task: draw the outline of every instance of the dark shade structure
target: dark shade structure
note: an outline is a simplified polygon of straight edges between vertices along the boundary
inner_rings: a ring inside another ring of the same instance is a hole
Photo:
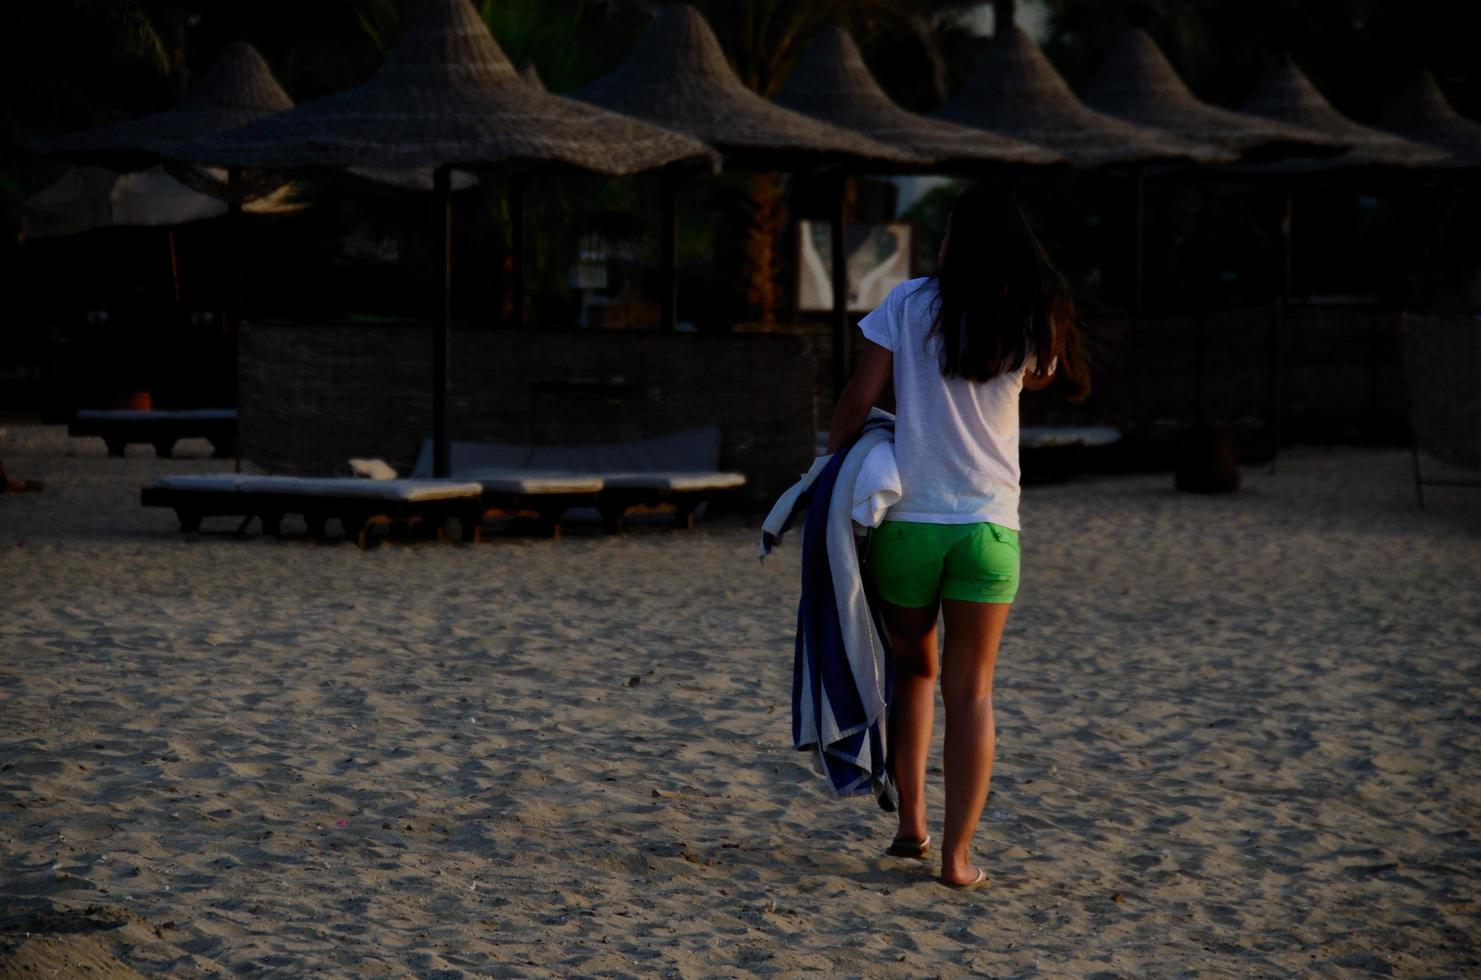
[[[160,157],[177,145],[228,130],[293,107],[294,103],[276,80],[261,55],[250,44],[235,42],[225,48],[192,92],[174,109],[135,119],[106,124],[83,131],[34,141],[32,145],[37,152],[78,162],[94,163],[123,171],[143,168],[158,162]]]
[[[842,163],[919,164],[928,162],[855,133],[772,104],[746,87],[729,65],[710,26],[694,8],[680,2],[663,8],[619,67],[574,93],[578,99],[700,138],[723,154],[727,166],[740,169],[797,170]]]
[[[1348,144],[1350,149],[1331,157],[1282,161],[1251,168],[1257,172],[1286,173],[1311,173],[1369,168],[1418,168],[1443,165],[1447,157],[1443,151],[1356,123],[1334,109],[1288,55],[1284,55],[1263,73],[1254,92],[1240,107],[1241,112],[1324,133]]]
[[[852,36],[845,29],[835,26],[821,30],[794,68],[775,100],[779,105],[841,128],[849,129],[932,162],[932,169],[958,171],[1005,164],[1039,165],[1065,162],[1063,157],[1052,150],[966,126],[934,120],[903,109],[884,92],[870,72]]]
[[[997,135],[1044,146],[1065,156],[1072,164],[1084,167],[1176,161],[1223,162],[1233,158],[1233,153],[1133,124],[1083,106],[1038,46],[1020,28],[997,32],[980,64],[955,96],[931,115],[935,118],[984,129]]]
[[[448,166],[472,171],[570,170],[617,174],[632,173],[681,160],[713,163],[714,153],[693,138],[532,88],[524,83],[467,0],[428,0],[382,67],[368,82],[206,140],[195,140],[176,149],[175,155],[202,163],[253,168],[366,167],[388,169]]]
[[[1106,58],[1079,96],[1091,108],[1126,121],[1238,154],[1245,160],[1332,153],[1347,146],[1339,137],[1323,130],[1303,128],[1268,118],[1244,114],[1213,106],[1196,98],[1149,34],[1139,27],[1118,33]]]
[[[831,166],[905,168],[927,166],[930,161],[770,102],[748,89],[730,67],[710,26],[692,6],[678,3],[662,8],[623,63],[576,93],[579,98],[696,136],[722,152],[727,167],[738,169],[809,171]],[[674,330],[677,318],[677,181],[671,178],[664,181],[662,215],[662,272],[660,328]],[[842,232],[834,210],[834,307],[844,302],[839,285]],[[842,330],[836,321],[834,340],[835,376],[841,370]]]
[[[537,90],[524,83],[467,0],[427,0],[379,71],[365,84],[173,151],[197,163],[273,169],[365,167],[399,169],[433,167],[439,226],[438,314],[434,328],[433,399],[434,474],[448,475],[447,381],[451,330],[451,169],[516,173],[571,170],[624,174],[683,161],[715,166],[714,152],[695,139]]]
[[[1472,168],[1481,167],[1481,124],[1461,116],[1452,106],[1429,71],[1423,71],[1405,88],[1395,95],[1387,104],[1379,125],[1383,130],[1394,133],[1411,141],[1439,149],[1449,154],[1445,166]]]

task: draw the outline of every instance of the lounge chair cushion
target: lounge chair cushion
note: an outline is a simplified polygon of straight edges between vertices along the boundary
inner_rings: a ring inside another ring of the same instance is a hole
[[[1056,426],[1026,427],[1020,429],[1020,447],[1026,449],[1047,448],[1076,445],[1089,446],[1102,446],[1117,442],[1122,436],[1116,428],[1101,426],[1075,427],[1060,427]]]
[[[683,492],[724,489],[743,485],[746,481],[744,474],[724,471],[704,472],[674,471],[660,472],[636,472],[603,474],[604,485],[610,489],[646,489]]]
[[[194,410],[159,411],[117,410],[79,410],[76,414],[77,420],[92,421],[138,422],[143,421],[235,421],[238,417],[235,409],[200,409]]]
[[[153,487],[160,489],[195,492],[237,492],[242,482],[255,478],[249,474],[240,474],[227,473],[221,474],[183,475],[156,478],[153,482]]]
[[[484,491],[479,483],[412,479],[368,480],[356,477],[336,478],[258,477],[242,481],[238,489],[243,493],[407,501],[421,501],[478,497]]]
[[[678,472],[693,473],[714,471],[719,462],[720,430],[712,425],[628,443],[572,446],[527,446],[498,443],[454,442],[450,444],[450,471],[462,479],[484,471],[515,471],[596,475],[659,472]],[[432,472],[432,443],[428,438],[423,444],[412,476],[420,478],[429,477]]]

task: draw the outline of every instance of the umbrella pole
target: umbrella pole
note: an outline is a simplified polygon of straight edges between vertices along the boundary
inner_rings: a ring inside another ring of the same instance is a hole
[[[516,174],[511,177],[509,188],[509,200],[512,246],[512,284],[513,322],[517,328],[522,329],[526,326],[525,309],[525,200],[529,177],[523,174]]]
[[[1281,217],[1282,260],[1280,296],[1283,302],[1289,304],[1292,298],[1293,276],[1293,228],[1294,206],[1294,189],[1288,185],[1284,190]]]
[[[835,399],[841,395],[848,378],[847,335],[847,296],[848,284],[845,236],[845,212],[847,193],[847,176],[840,175],[837,179],[830,217],[830,242],[831,260],[830,265],[833,299],[831,333],[833,387]]]
[[[1144,195],[1145,174],[1143,168],[1136,166],[1133,177],[1134,212],[1133,297],[1132,311],[1138,315],[1144,311],[1144,249],[1145,233],[1144,210]]]
[[[678,173],[666,166],[661,173],[661,203],[660,310],[660,331],[671,332],[677,328],[677,211]]]
[[[448,374],[451,326],[451,191],[450,166],[442,165],[434,171],[434,185],[438,223],[438,241],[437,316],[433,326],[433,409],[434,421],[433,476],[446,479],[450,474],[448,427]]]
[[[172,226],[167,229],[167,236],[172,287],[174,300],[177,311],[181,303],[181,297],[178,256],[175,228]]]
[[[227,173],[228,232],[231,240],[231,270],[225,319],[231,345],[232,391],[232,406],[240,409],[240,328],[243,285],[243,263],[245,254],[242,220],[243,182],[241,167],[229,167]],[[237,473],[241,471],[241,453],[238,449],[234,466]]]

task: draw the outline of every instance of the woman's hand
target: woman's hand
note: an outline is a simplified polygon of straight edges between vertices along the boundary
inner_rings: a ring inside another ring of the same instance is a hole
[[[831,421],[828,444],[828,453],[837,452],[856,435],[892,379],[893,367],[893,356],[890,350],[866,339],[863,357],[840,396]]]

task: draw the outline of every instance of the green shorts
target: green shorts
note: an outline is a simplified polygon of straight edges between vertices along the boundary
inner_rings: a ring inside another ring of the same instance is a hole
[[[931,606],[940,598],[964,601],[1011,603],[1017,594],[1020,569],[1019,532],[994,523],[946,524],[886,521],[870,533],[868,549],[870,569],[877,593],[883,601],[900,607],[915,608]]]

